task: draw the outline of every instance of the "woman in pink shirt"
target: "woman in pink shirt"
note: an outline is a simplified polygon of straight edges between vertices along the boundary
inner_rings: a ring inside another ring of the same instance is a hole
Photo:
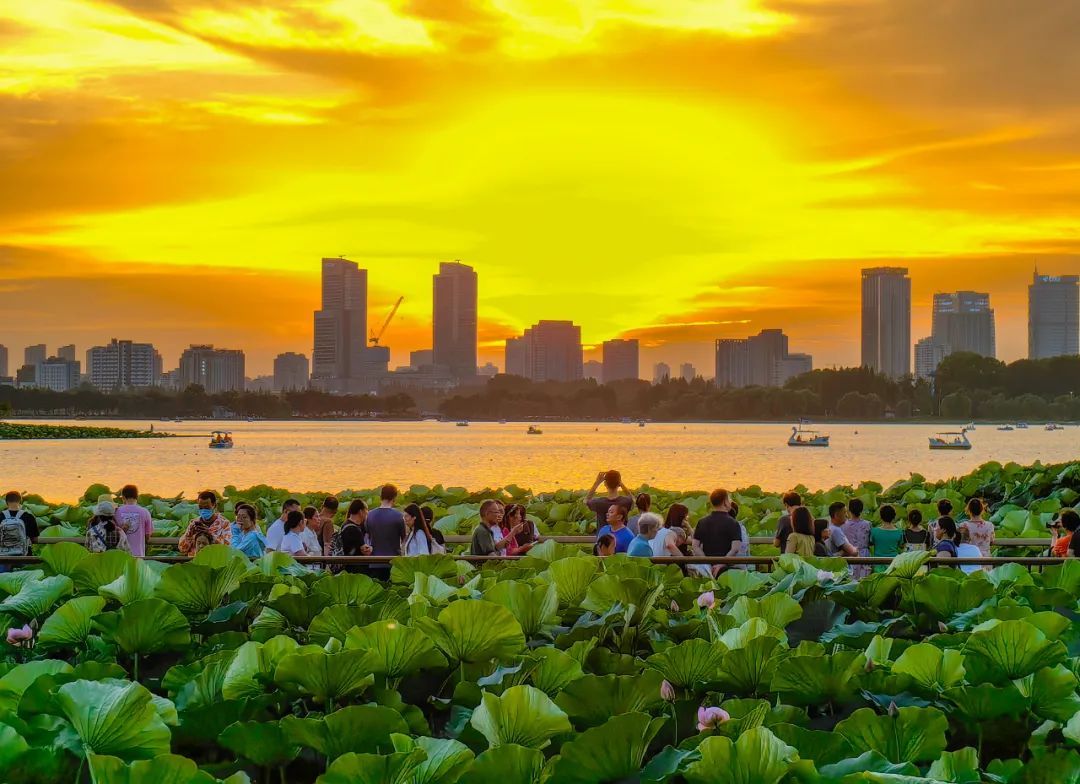
[[[978,548],[982,557],[991,557],[991,547],[995,540],[995,528],[993,524],[983,519],[982,516],[985,510],[985,506],[981,499],[973,498],[968,501],[966,509],[969,519],[961,524],[958,528],[967,530],[969,542]],[[982,567],[984,571],[990,571],[991,566],[987,565]]]

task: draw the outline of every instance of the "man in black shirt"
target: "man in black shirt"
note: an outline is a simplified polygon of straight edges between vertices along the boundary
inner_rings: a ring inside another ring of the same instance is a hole
[[[783,515],[779,519],[773,542],[774,546],[778,547],[781,554],[785,553],[787,549],[787,541],[793,529],[791,519],[791,515],[794,509],[802,505],[801,496],[796,492],[792,491],[784,494],[782,500],[785,510]]]
[[[723,489],[716,489],[710,495],[710,502],[713,511],[698,522],[693,534],[693,545],[695,553],[712,557],[729,557],[737,555],[741,545],[741,530],[739,524],[730,514],[732,504],[730,493]],[[726,568],[722,565],[712,565],[712,571],[715,576]]]

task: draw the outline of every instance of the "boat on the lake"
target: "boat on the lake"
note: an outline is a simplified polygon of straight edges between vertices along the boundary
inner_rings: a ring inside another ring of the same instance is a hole
[[[1045,430],[1048,431],[1065,430],[1064,426],[1052,422],[1045,424]]]
[[[208,446],[212,449],[229,449],[233,448],[234,444],[230,431],[213,431],[211,434],[211,439]]]
[[[461,420],[463,421],[458,421],[456,424],[457,427],[468,427],[470,423],[465,420]]]
[[[1009,425],[998,426],[997,429],[998,431],[1007,432],[1012,432],[1015,428]]]
[[[932,450],[969,450],[973,447],[967,436],[967,428],[963,428],[961,431],[951,432],[943,432],[939,433],[934,436],[929,437],[929,448]]]
[[[1021,430],[1025,430],[1029,428],[1028,422],[1018,422],[1015,426],[1016,429]]]
[[[821,434],[814,430],[804,428],[800,422],[800,425],[792,427],[792,432],[787,443],[789,447],[829,447],[830,436]]]
[[[544,432],[540,428],[530,425],[525,433],[528,435],[540,435]]]

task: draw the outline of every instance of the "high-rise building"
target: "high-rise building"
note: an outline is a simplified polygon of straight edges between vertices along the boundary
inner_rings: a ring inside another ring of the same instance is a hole
[[[583,379],[592,380],[598,383],[604,383],[604,365],[602,361],[592,360],[588,360],[583,363]]]
[[[714,383],[719,387],[742,387],[749,386],[751,382],[750,361],[750,345],[748,339],[717,339],[715,343],[715,376]]]
[[[862,365],[895,379],[909,375],[911,371],[911,282],[906,268],[890,267],[862,269],[862,294],[861,349]]]
[[[242,350],[218,349],[211,345],[192,345],[181,354],[179,366],[179,388],[184,389],[191,385],[201,385],[208,394],[214,394],[231,391],[245,391],[245,356]]]
[[[1029,287],[1028,352],[1029,359],[1039,359],[1065,355],[1076,355],[1080,353],[1080,276],[1051,276],[1039,275],[1036,269],[1033,282]]]
[[[423,349],[410,352],[410,367],[414,369],[418,369],[434,365],[434,353],[432,349]]]
[[[79,362],[57,357],[50,357],[36,365],[36,374],[35,385],[41,388],[46,388],[56,392],[65,392],[77,388],[80,382],[81,367]]]
[[[309,362],[306,355],[293,352],[287,352],[278,355],[274,361],[274,369],[272,383],[273,391],[279,392],[305,390],[309,384]]]
[[[433,356],[435,365],[447,368],[455,378],[469,378],[476,375],[477,365],[477,323],[478,295],[477,274],[472,267],[456,261],[440,263],[439,271],[433,278]]]
[[[653,376],[653,385],[658,384],[671,378],[671,368],[666,362],[659,362],[654,365]]]
[[[498,366],[489,361],[477,368],[477,375],[482,378],[492,378],[497,375],[499,372]]]
[[[507,338],[505,342],[504,371],[507,375],[519,376],[525,378],[531,378],[532,372],[532,362],[530,346],[530,340],[524,336]]]
[[[56,356],[60,359],[66,360],[70,362],[76,362],[76,348],[74,344],[69,344],[58,348]]]
[[[162,376],[162,357],[151,343],[139,343],[129,340],[118,340],[113,338],[108,345],[91,347],[86,353],[86,370],[90,383],[97,388],[108,391],[127,388],[145,388],[160,385]]]
[[[246,391],[256,393],[268,393],[276,391],[274,388],[275,379],[273,375],[263,375],[253,378],[245,378],[245,387]]]
[[[24,365],[35,366],[45,361],[47,357],[47,349],[46,344],[36,344],[38,345],[27,346],[24,351]]]
[[[602,384],[624,379],[637,379],[639,375],[639,341],[635,339],[614,339],[603,342],[602,347]]]
[[[367,353],[367,270],[360,269],[356,263],[342,258],[322,258],[322,286],[321,309],[314,312],[314,344],[311,365],[311,379],[318,387],[330,392],[339,393],[366,391],[367,382],[363,376],[369,369]]]
[[[6,346],[0,345],[0,377],[7,377],[9,374],[9,354]]]
[[[569,321],[551,321],[543,320],[526,330],[520,338],[511,338],[506,340],[506,361],[507,373],[527,377],[534,381],[574,381],[583,379],[584,367],[580,328]]]
[[[807,354],[793,354],[788,352],[788,338],[780,329],[769,329],[744,339],[720,339],[716,341],[716,365],[715,384],[720,387],[781,386],[790,378],[811,370],[813,366],[812,357]]]
[[[683,381],[691,382],[695,380],[697,374],[695,366],[691,363],[682,363],[680,366],[680,376]]]
[[[994,311],[991,307],[989,294],[970,291],[959,291],[951,293],[935,293],[933,301],[932,337],[934,342],[949,347],[950,353],[969,352],[991,357],[996,356],[996,340]]]
[[[928,380],[933,378],[939,365],[952,351],[951,347],[943,343],[937,342],[932,335],[921,339],[915,343],[914,351],[915,355],[915,374],[918,379]]]

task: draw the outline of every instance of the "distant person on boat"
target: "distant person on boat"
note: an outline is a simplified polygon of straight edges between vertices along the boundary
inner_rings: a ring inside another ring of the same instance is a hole
[[[145,557],[146,549],[153,532],[153,526],[151,514],[148,510],[138,504],[138,488],[131,483],[123,487],[120,492],[122,502],[116,511],[116,520],[127,536],[131,554],[136,557]]]
[[[523,528],[523,523],[518,523],[511,527],[504,533],[501,524],[505,515],[504,507],[499,501],[492,499],[487,499],[481,505],[479,510],[480,522],[473,531],[470,549],[470,555],[498,555],[503,553],[510,547],[512,540]]]
[[[742,547],[742,532],[739,524],[731,514],[732,500],[729,491],[722,489],[715,489],[710,495],[710,504],[713,510],[698,522],[693,534],[693,546],[695,554],[711,557],[735,557]],[[710,570],[715,577],[726,569],[726,565],[714,564]]]
[[[380,491],[380,506],[368,512],[366,523],[369,542],[372,548],[372,555],[381,556],[400,556],[407,535],[405,523],[402,513],[394,507],[398,494],[397,488],[391,484],[385,484]],[[369,566],[371,575],[384,578],[389,576],[390,567],[387,563]]]
[[[958,527],[961,532],[966,530],[971,544],[977,547],[982,557],[991,557],[991,548],[995,540],[995,528],[992,523],[983,519],[983,515],[985,511],[985,506],[982,500],[978,498],[970,498],[966,506],[968,520],[961,523]],[[989,565],[982,567],[986,571],[990,571]]]
[[[0,555],[19,556],[29,555],[32,543],[36,543],[39,533],[37,520],[31,512],[22,508],[22,495],[17,491],[9,491],[5,497],[6,507],[0,517]],[[11,565],[0,564],[0,573],[11,571]]]
[[[1070,549],[1072,539],[1076,530],[1080,527],[1080,515],[1074,509],[1066,509],[1061,511],[1057,519],[1051,522],[1050,528],[1052,535],[1050,554],[1055,557],[1067,557]]]
[[[86,537],[86,548],[93,553],[100,553],[112,550],[130,551],[128,539],[123,529],[117,524],[115,516],[115,506],[112,501],[106,498],[100,500],[93,510],[94,514],[88,523]]]
[[[641,515],[650,511],[652,503],[651,496],[647,493],[638,493],[634,500],[636,511],[627,521],[627,526],[635,536],[639,533],[638,526],[638,522]]]
[[[911,509],[907,516],[907,524],[903,536],[905,551],[926,551],[932,538],[927,529],[922,527],[922,513],[917,509]]]
[[[253,505],[242,503],[235,506],[235,520],[231,527],[231,546],[249,557],[261,557],[266,550],[266,538],[258,528],[257,523],[257,513]]]
[[[776,531],[774,535],[773,545],[779,549],[780,553],[789,553],[787,546],[788,538],[791,534],[793,529],[791,513],[802,504],[801,496],[797,492],[791,491],[783,494],[782,501],[785,510],[778,521]]]
[[[597,535],[610,534],[616,538],[616,553],[626,553],[630,543],[634,537],[626,525],[630,505],[617,502],[608,506],[606,517],[606,524],[598,530]]]
[[[292,556],[303,556],[308,555],[302,539],[302,534],[305,524],[305,520],[302,512],[298,510],[288,512],[284,525],[284,533],[280,545],[280,551]]]
[[[683,556],[680,546],[680,535],[683,543],[687,538],[684,526],[689,516],[688,506],[678,503],[674,503],[669,507],[663,523],[651,541],[653,557]]]
[[[786,548],[784,552],[804,558],[814,557],[816,540],[814,532],[814,518],[809,509],[804,506],[798,505],[790,510],[791,531],[786,537]]]
[[[934,548],[934,556],[944,558],[958,558],[958,549],[961,539],[953,518],[947,516],[939,519],[936,531],[936,542]]]
[[[661,525],[662,521],[659,515],[646,512],[639,517],[639,533],[633,537],[627,549],[627,556],[650,558],[654,555],[652,543]]]
[[[880,525],[874,527],[871,531],[871,541],[874,556],[894,558],[899,554],[904,534],[895,524],[897,515],[896,509],[892,505],[886,504],[879,508]],[[884,572],[887,567],[883,566],[874,566],[874,572]]]
[[[285,532],[284,525],[288,515],[292,511],[300,511],[301,505],[299,501],[293,498],[289,498],[282,505],[281,515],[268,528],[266,533],[267,545],[267,549],[272,551],[281,549],[280,544]]]
[[[418,504],[412,503],[405,507],[403,511],[403,517],[406,527],[406,540],[401,553],[406,556],[427,555],[445,552],[445,548],[440,548],[434,540],[429,526]]]
[[[848,541],[844,531],[844,524],[848,518],[847,504],[838,500],[829,506],[829,524],[824,540],[826,552],[829,557],[854,557],[858,555],[858,549]]]
[[[339,501],[335,496],[330,495],[325,497],[316,516],[308,523],[318,540],[320,547],[319,555],[329,555],[331,541],[335,531],[334,524],[334,519],[339,508]]]
[[[843,532],[848,541],[856,550],[859,557],[870,557],[871,523],[861,517],[864,507],[863,501],[858,497],[850,499],[848,505],[849,519],[843,524]],[[872,572],[869,565],[858,565],[850,567],[853,579],[860,579],[867,576]]]
[[[511,504],[505,508],[502,526],[504,537],[509,539],[510,543],[506,555],[524,555],[539,542],[539,532],[535,524],[527,519],[526,508],[520,504]],[[511,535],[510,530],[520,527],[516,534]]]
[[[222,544],[229,545],[231,541],[231,523],[217,511],[218,496],[213,490],[204,490],[198,494],[198,514],[190,523],[178,543],[178,551],[184,555],[193,555],[197,550],[197,544],[203,541],[212,544]]]
[[[596,514],[596,525],[598,530],[607,523],[607,513],[610,506],[617,503],[624,505],[627,510],[633,505],[633,500],[628,489],[623,482],[620,472],[616,470],[608,470],[598,474],[594,483],[586,495],[586,506]],[[607,495],[597,496],[596,491],[602,483],[606,487]]]

